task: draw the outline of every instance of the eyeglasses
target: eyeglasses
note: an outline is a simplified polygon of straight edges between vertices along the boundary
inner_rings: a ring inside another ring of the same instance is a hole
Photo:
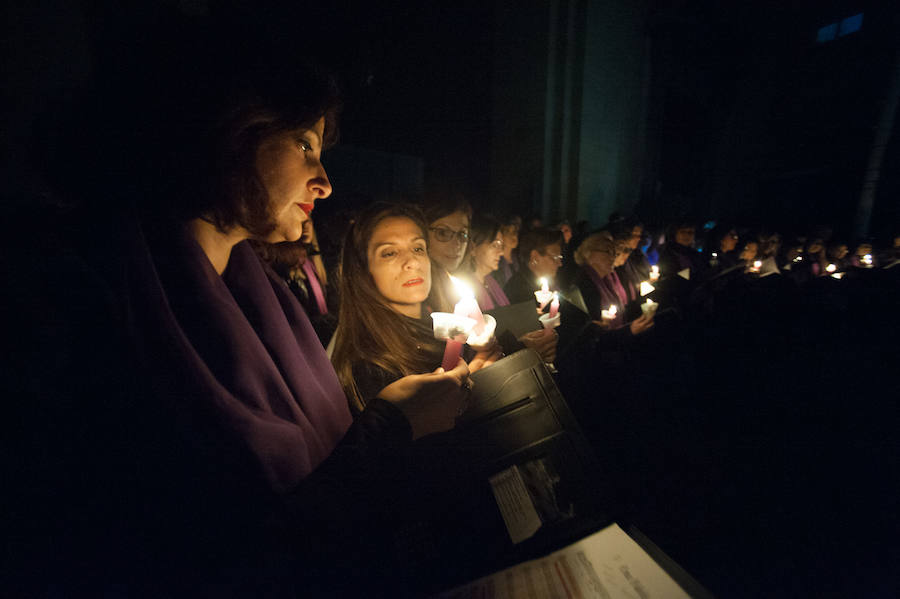
[[[432,231],[439,242],[451,242],[454,238],[463,244],[467,243],[469,236],[468,231],[464,230],[458,231],[443,227],[429,227],[429,231]]]
[[[499,250],[503,250],[505,247],[504,241],[500,240],[494,240],[490,245],[491,249]]]
[[[549,257],[554,261],[558,263],[562,263],[564,257],[561,255],[557,255],[553,256],[547,256]]]

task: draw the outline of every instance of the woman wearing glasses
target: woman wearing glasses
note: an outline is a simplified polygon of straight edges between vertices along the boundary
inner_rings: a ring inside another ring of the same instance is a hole
[[[468,202],[462,197],[458,195],[449,195],[429,200],[424,207],[424,213],[427,221],[428,245],[430,258],[438,264],[446,273],[455,273],[460,266],[467,251],[469,239],[469,229],[472,216],[472,209]]]
[[[546,278],[551,289],[555,287],[555,277],[562,263],[562,234],[558,231],[541,228],[528,231],[521,237],[519,248],[520,269],[506,284],[504,291],[512,304],[535,299],[534,292],[541,288],[541,279]]]
[[[509,305],[510,301],[498,282],[491,275],[498,270],[499,262],[505,248],[500,222],[489,216],[476,215],[471,222],[470,239],[470,248],[466,266],[467,276],[473,285],[479,306],[484,310],[490,310],[494,308]],[[545,362],[552,363],[556,357],[558,337],[553,331],[541,329],[526,334],[516,340],[503,340],[504,350],[509,353],[524,346],[536,350]],[[528,299],[534,299],[533,293]]]

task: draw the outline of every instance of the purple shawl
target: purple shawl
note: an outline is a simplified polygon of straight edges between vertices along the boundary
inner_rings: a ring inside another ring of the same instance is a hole
[[[478,285],[475,287],[476,291],[476,299],[479,305],[482,310],[490,310],[498,307],[510,305],[510,302],[497,281],[489,274],[485,276],[484,285]]]
[[[159,400],[178,416],[180,429],[213,455],[237,453],[275,493],[290,490],[314,470],[329,455],[352,424],[347,402],[335,373],[304,312],[284,283],[264,268],[247,241],[234,246],[226,272],[219,276],[198,244],[185,236],[168,236],[152,250],[140,239],[136,240],[136,257],[131,262],[128,291],[132,317],[132,334],[142,354],[144,366]],[[225,445],[208,446],[206,438]]]
[[[608,310],[610,305],[616,305],[617,309],[617,314],[610,324],[611,329],[621,328],[625,324],[624,317],[624,312],[626,296],[624,289],[619,281],[618,277],[614,270],[610,275],[601,278],[597,272],[592,267],[585,265],[584,269],[594,284],[599,294],[602,309]]]

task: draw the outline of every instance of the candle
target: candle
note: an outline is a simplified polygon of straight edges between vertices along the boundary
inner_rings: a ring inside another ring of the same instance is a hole
[[[867,266],[871,266],[873,265],[873,261],[872,256],[871,254],[865,254],[862,259],[862,262]]]
[[[836,265],[832,263],[827,265],[825,270],[829,273],[835,273],[837,269]]]
[[[659,271],[659,267],[656,265],[652,265],[651,267],[650,278],[650,282],[655,282],[658,280],[660,275]]]
[[[610,305],[609,310],[601,310],[601,316],[604,321],[611,321],[615,319],[617,314],[617,305]]]
[[[658,303],[653,301],[652,299],[648,298],[646,302],[641,305],[643,315],[648,315],[652,317],[655,313],[658,308]]]
[[[484,331],[486,324],[485,318],[478,305],[471,288],[462,281],[452,276],[451,280],[460,298],[454,307],[453,314],[437,312],[431,314],[434,325],[434,336],[439,339],[446,339],[446,343],[442,366],[446,371],[455,367],[461,354],[463,345],[471,333],[479,334]]]
[[[839,280],[842,279],[845,274],[844,272],[834,272],[836,273],[832,273],[831,276],[832,277]]]
[[[758,260],[755,260],[752,265],[749,272],[758,273],[761,271],[762,261]]]
[[[558,293],[554,291],[553,295],[553,299],[550,305],[549,319],[553,319],[556,316],[559,308],[559,300]]]
[[[548,302],[550,302],[553,297],[552,293],[549,289],[548,279],[542,276],[540,280],[541,289],[534,292],[537,300],[540,306],[538,311],[542,311]]]
[[[646,281],[642,281],[640,285],[640,294],[642,297],[647,295],[656,289],[651,284]]]
[[[460,298],[454,308],[454,314],[470,318],[475,320],[476,324],[473,330],[476,334],[480,334],[483,330],[485,325],[485,320],[472,290],[466,283],[459,279],[450,275],[451,282]]]

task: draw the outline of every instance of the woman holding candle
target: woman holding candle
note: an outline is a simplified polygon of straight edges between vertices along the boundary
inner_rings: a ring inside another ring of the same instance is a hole
[[[408,376],[383,389],[354,420],[338,379],[303,310],[283,282],[266,269],[248,242],[296,242],[316,202],[329,196],[332,188],[321,161],[323,152],[334,141],[337,100],[331,80],[314,69],[281,73],[266,65],[227,80],[241,87],[197,80],[214,69],[185,68],[185,79],[146,104],[136,131],[161,107],[169,106],[150,136],[133,139],[114,154],[127,153],[129,167],[146,169],[111,185],[117,169],[106,169],[104,196],[83,191],[86,198],[115,197],[107,205],[66,215],[67,230],[102,231],[106,234],[72,235],[69,263],[79,265],[70,292],[80,303],[69,329],[80,333],[34,346],[49,356],[67,356],[67,361],[49,360],[43,376],[66,385],[35,385],[42,407],[78,405],[77,414],[41,445],[42,456],[60,455],[59,472],[77,471],[74,488],[68,475],[46,482],[48,496],[65,497],[65,506],[34,514],[51,546],[40,554],[50,574],[43,584],[65,595],[68,585],[98,595],[115,580],[132,583],[137,595],[172,596],[207,594],[215,584],[234,590],[241,581],[258,576],[278,589],[272,553],[295,556],[285,572],[310,595],[326,589],[339,595],[357,569],[342,564],[364,562],[364,527],[375,515],[357,498],[382,496],[378,478],[413,438],[450,429],[466,401],[467,366],[461,361],[452,371]],[[138,211],[128,203],[139,191],[145,200]],[[74,320],[91,314],[90,330]],[[116,587],[116,594],[129,595],[127,584]]]
[[[504,285],[504,291],[510,302],[517,303],[533,299],[535,290],[540,288],[540,278],[547,278],[551,288],[555,286],[555,277],[562,263],[562,234],[558,231],[541,228],[537,228],[526,232],[521,236],[519,248],[520,270]]]
[[[621,284],[616,285],[617,278],[613,278],[616,255],[616,244],[609,232],[600,232],[589,235],[575,251],[575,262],[581,267],[576,280],[576,284],[595,323],[603,328],[614,330],[624,329],[635,335],[642,333],[653,325],[652,315],[645,314],[633,321],[626,327],[624,317],[624,305],[623,298],[627,299]]]
[[[376,397],[382,389],[406,375],[432,372],[441,367],[445,342],[434,338],[432,321],[424,305],[436,311],[452,312],[452,303],[443,296],[443,287],[432,285],[435,279],[444,275],[441,268],[429,256],[424,217],[418,208],[400,204],[375,203],[359,214],[345,236],[341,260],[340,298],[341,305],[332,361],[355,412],[365,411],[368,398]],[[474,371],[491,363],[499,356],[492,349],[472,355],[469,370]]]
[[[500,223],[490,216],[476,214],[472,220],[470,232],[470,249],[466,267],[466,279],[472,282],[478,304],[484,310],[490,310],[496,307],[507,306],[510,302],[503,290],[491,274],[498,270],[499,261],[505,248]],[[551,363],[555,360],[558,338],[553,332],[540,329],[526,334],[516,339],[511,336],[503,339],[504,351],[509,354],[523,346],[536,350],[545,362]]]

